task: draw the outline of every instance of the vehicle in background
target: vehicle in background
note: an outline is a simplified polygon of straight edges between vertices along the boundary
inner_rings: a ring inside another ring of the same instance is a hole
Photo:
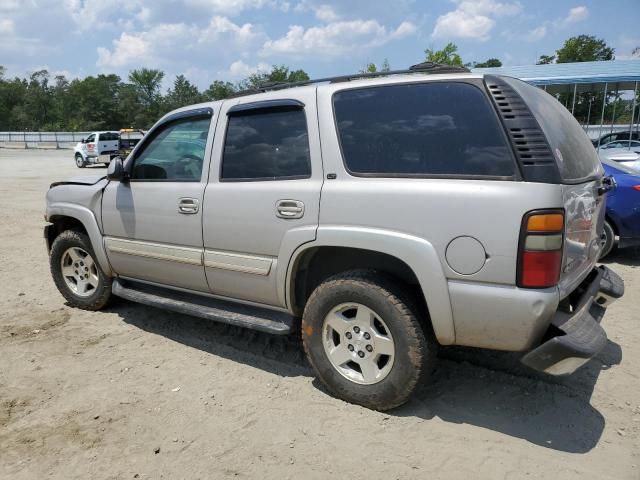
[[[126,129],[120,129],[120,147],[119,145],[120,152],[120,157],[124,160],[133,149],[141,140],[145,133],[144,131],[139,129],[128,128]]]
[[[593,145],[597,148],[599,144],[601,149],[602,146],[615,141],[632,140],[640,140],[640,133],[636,131],[632,132],[624,131],[626,132],[615,132],[604,135],[598,139],[598,138],[591,140]]]
[[[600,148],[598,152],[600,159],[616,162],[640,172],[640,141],[634,140],[625,140],[621,141],[616,141],[608,143]]]
[[[626,248],[640,245],[640,173],[622,164],[607,160],[601,160],[606,174],[613,177],[616,188],[608,193],[604,229],[605,241],[601,255],[602,259],[616,248]]]
[[[123,129],[118,132],[114,131],[106,131],[94,132],[77,144],[74,148],[74,156],[76,164],[79,168],[83,168],[90,164],[97,164],[102,163],[107,165],[117,156],[124,159],[144,136],[143,130],[129,129]]]

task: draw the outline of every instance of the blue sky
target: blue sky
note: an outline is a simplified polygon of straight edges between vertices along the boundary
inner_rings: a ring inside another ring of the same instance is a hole
[[[492,57],[500,58],[505,65],[532,64],[540,54],[552,54],[570,36],[585,33],[604,38],[616,51],[617,58],[631,58],[632,48],[640,46],[640,0],[579,1],[551,0],[353,0],[347,1],[311,0],[0,0],[0,64],[7,68],[10,77],[46,67],[51,73],[77,77],[100,73],[116,73],[125,78],[129,70],[143,66],[163,69],[167,74],[167,86],[176,74],[184,74],[203,89],[214,79],[237,81],[256,71],[277,63],[304,69],[313,77],[356,72],[368,62],[381,63],[386,57],[393,68],[405,68],[424,59],[424,48],[440,48],[451,40],[457,44],[464,61],[482,61]]]

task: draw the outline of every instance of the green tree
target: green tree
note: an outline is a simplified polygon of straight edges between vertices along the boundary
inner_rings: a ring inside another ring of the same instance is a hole
[[[201,102],[205,100],[204,96],[200,92],[197,87],[187,80],[184,75],[178,75],[174,81],[173,88],[169,89],[164,98],[164,106],[166,111]]]
[[[68,123],[71,113],[71,105],[69,96],[69,82],[64,75],[57,75],[55,78],[55,85],[53,86],[52,97],[52,109],[51,114],[47,120],[46,129],[49,130],[63,130]]]
[[[4,79],[0,79],[0,130],[6,131],[11,130],[23,130],[28,127],[30,120],[24,107],[26,95],[28,87],[26,80],[15,77],[13,80]]]
[[[119,95],[122,84],[120,77],[114,74],[90,76],[80,80],[76,79],[70,82],[67,106],[70,111],[70,118],[68,122],[72,129],[88,130],[101,129],[112,129],[119,128],[122,117],[119,108]]]
[[[47,70],[43,69],[33,72],[30,76],[24,105],[26,112],[30,112],[29,115],[30,120],[28,123],[27,128],[34,130],[41,130],[47,122],[52,104],[52,92],[49,86],[49,74]]]
[[[482,68],[501,67],[502,63],[499,59],[495,58],[490,58],[483,62],[477,62],[472,63],[471,67],[476,68]]]
[[[308,75],[305,71],[300,69],[296,70],[291,70],[287,67],[283,65],[273,65],[271,72],[256,72],[240,83],[241,88],[257,88],[264,84],[279,83],[292,83],[306,81],[310,79]]]
[[[544,64],[551,64],[555,62],[556,56],[554,55],[551,56],[547,55],[541,55],[536,63],[537,64],[539,65]]]
[[[143,69],[132,70],[129,74],[128,78],[138,95],[138,99],[143,108],[140,112],[135,115],[135,119],[137,128],[146,128],[151,126],[157,119],[160,113],[161,87],[162,81],[165,75],[163,71],[154,69],[141,68]]]
[[[236,86],[229,82],[224,82],[219,80],[215,80],[208,88],[204,93],[204,97],[209,100],[212,101],[220,100],[228,98],[237,91]]]
[[[385,58],[382,63],[380,67],[379,67],[374,63],[371,62],[366,64],[358,73],[369,73],[386,72],[390,71],[390,66],[388,61],[389,60]]]
[[[428,49],[425,50],[426,58],[424,60],[440,64],[459,66],[463,66],[463,62],[462,59],[458,53],[458,46],[450,41],[442,50]]]
[[[604,40],[591,35],[581,35],[567,39],[562,47],[556,51],[556,59],[557,63],[581,62],[594,61],[603,61],[615,59],[614,52],[614,48],[609,47]]]

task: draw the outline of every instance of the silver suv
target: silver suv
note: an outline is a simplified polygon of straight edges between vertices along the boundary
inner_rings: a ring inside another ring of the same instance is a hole
[[[187,107],[164,116],[125,160],[113,160],[105,177],[82,177],[53,184],[48,192],[45,234],[54,282],[70,305],[91,310],[102,309],[113,295],[162,308],[276,334],[300,333],[308,359],[320,380],[336,397],[382,411],[405,403],[416,386],[433,370],[437,345],[459,345],[522,352],[524,364],[552,375],[570,374],[602,349],[607,337],[599,323],[608,305],[623,294],[623,282],[613,271],[596,264],[600,252],[606,192],[611,188],[589,139],[568,111],[550,95],[517,79],[432,67],[315,81],[293,86],[274,85],[227,100]]]

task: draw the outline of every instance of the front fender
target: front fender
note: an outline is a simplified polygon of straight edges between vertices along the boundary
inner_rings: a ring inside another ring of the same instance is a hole
[[[91,242],[98,263],[105,274],[110,275],[114,275],[107,258],[103,242],[103,237],[96,218],[93,212],[88,208],[81,205],[61,202],[55,203],[48,204],[46,214],[48,219],[53,219],[57,216],[71,217],[81,222],[85,229]]]
[[[455,340],[455,332],[447,280],[444,274],[441,263],[435,249],[432,244],[421,238],[399,232],[373,228],[341,226],[320,226],[317,231],[316,239],[302,245],[294,252],[287,269],[286,282],[288,290],[286,294],[287,303],[291,301],[291,287],[294,269],[300,256],[310,248],[321,247],[337,247],[356,248],[383,253],[398,258],[411,268],[419,282],[428,307],[434,332],[439,343],[445,345],[453,344]]]

